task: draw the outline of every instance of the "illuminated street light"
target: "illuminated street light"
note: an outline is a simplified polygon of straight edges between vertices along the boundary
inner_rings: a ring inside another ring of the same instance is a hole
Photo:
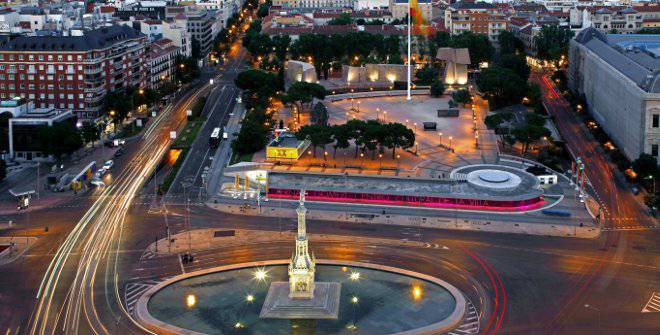
[[[412,290],[412,293],[414,300],[418,300],[422,298],[423,292],[420,286],[414,286]]]
[[[356,281],[360,279],[360,273],[358,272],[351,272],[350,277],[351,280]]]
[[[351,301],[353,304],[357,304],[359,301],[358,297],[354,296],[353,296],[351,300]]]
[[[254,296],[250,294],[248,294],[246,298],[247,301],[249,302],[253,302],[254,300]]]
[[[186,306],[189,308],[191,308],[195,306],[197,302],[196,296],[194,294],[190,294],[186,296]]]
[[[254,273],[254,278],[260,281],[265,280],[266,276],[267,278],[267,272],[261,268]]]

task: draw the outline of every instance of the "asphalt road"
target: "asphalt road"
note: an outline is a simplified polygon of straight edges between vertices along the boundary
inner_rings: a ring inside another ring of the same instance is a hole
[[[660,272],[656,231],[635,232],[625,233],[628,244],[604,250],[605,238],[593,240],[454,231],[316,221],[309,221],[308,228],[309,234],[344,235],[347,241],[338,243],[318,243],[311,246],[317,257],[364,261],[393,265],[438,276],[461,288],[482,312],[481,325],[482,333],[513,334],[655,334],[660,328],[660,314],[640,313],[650,296],[649,289],[657,289]],[[289,258],[294,244],[277,242],[272,244],[247,245],[226,247],[218,245],[218,249],[195,253],[195,261],[182,267],[186,272],[227,264],[259,260]],[[244,229],[272,231],[274,236],[281,231],[295,229],[295,218],[256,218],[228,215],[218,216],[215,211],[202,207],[193,207],[188,221],[193,228]],[[177,256],[157,258],[142,257],[138,262],[137,255],[126,253],[126,284],[141,283],[183,273]],[[587,303],[601,310],[601,327],[597,328],[598,316],[592,309],[566,310],[567,303],[575,300],[577,288],[593,273],[592,266],[601,262],[603,271],[587,284],[594,289],[585,302],[579,298],[581,306]],[[157,238],[165,237],[165,220],[163,215],[155,214],[136,219],[149,229],[153,237],[131,246],[132,250],[143,249]],[[167,224],[173,229],[186,227],[185,209],[181,206],[170,207]],[[392,246],[390,242],[403,239],[445,246],[449,248]],[[371,244],[352,242],[352,236],[372,237],[383,241]],[[135,232],[130,235],[143,235]]]
[[[362,260],[399,266],[438,276],[454,283],[480,308],[482,334],[658,334],[660,330],[660,313],[640,313],[652,293],[660,291],[660,261],[659,232],[655,230],[607,233],[594,240],[452,231],[315,221],[309,221],[310,234],[330,234],[346,236],[347,242],[311,245],[318,257]],[[186,110],[205,87],[191,93],[149,125],[140,142],[131,145],[128,153],[117,162],[118,172],[114,183],[103,194],[81,199],[71,205],[23,214],[16,222],[20,227],[2,234],[42,237],[24,257],[0,269],[0,334],[148,334],[133,322],[124,305],[125,290],[128,284],[182,273],[178,256],[158,258],[142,257],[144,248],[156,239],[165,236],[167,226],[179,230],[187,226],[185,207],[170,205],[168,215],[148,212],[148,206],[135,199],[136,192],[168,145],[167,131],[180,128]],[[224,264],[261,259],[285,258],[290,255],[292,244],[275,243],[254,247],[231,247],[196,253],[196,262],[182,269],[188,271]],[[295,227],[293,218],[258,218],[224,215],[203,207],[192,206],[189,220],[191,227],[238,228],[278,231]],[[450,249],[421,247],[393,247],[387,240],[410,239],[445,246]],[[368,245],[350,241],[351,236],[366,236],[384,240]],[[620,185],[604,179],[601,192],[617,193]],[[633,205],[613,196],[619,206]],[[596,188],[600,180],[589,175]],[[82,218],[81,210],[91,209]]]
[[[200,191],[204,189],[204,182],[202,177],[203,167],[211,165],[211,160],[214,155],[215,151],[209,147],[209,139],[212,132],[215,127],[223,128],[227,123],[229,119],[229,114],[233,111],[239,91],[234,84],[234,79],[238,73],[237,71],[243,64],[244,51],[240,50],[236,58],[230,58],[227,63],[221,77],[215,80],[214,84],[202,114],[207,119],[187,155],[172,185],[168,191],[168,197],[175,197],[181,195],[198,195]]]

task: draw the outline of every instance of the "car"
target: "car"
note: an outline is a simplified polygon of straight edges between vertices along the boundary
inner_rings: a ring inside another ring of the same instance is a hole
[[[109,160],[105,162],[102,168],[106,170],[110,170],[113,166],[114,164],[113,160]]]
[[[101,179],[106,172],[108,172],[103,168],[101,168],[97,170],[94,175],[94,178],[99,179]]]
[[[113,141],[113,145],[116,146],[121,146],[125,144],[125,140],[123,139],[114,139]]]
[[[124,152],[123,148],[121,148],[115,152],[114,157],[119,157],[123,155],[124,153]]]
[[[94,178],[95,179],[92,179],[90,183],[95,186],[100,187],[105,187],[106,185],[102,180]]]

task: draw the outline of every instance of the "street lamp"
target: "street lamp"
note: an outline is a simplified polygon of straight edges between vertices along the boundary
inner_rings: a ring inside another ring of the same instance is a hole
[[[595,307],[588,304],[585,304],[584,307],[590,309],[591,309],[597,312],[598,320],[598,328],[600,331],[601,325],[601,310]]]
[[[453,147],[452,146],[452,144],[453,136],[449,136],[449,148]]]
[[[439,132],[440,141],[440,145],[442,145],[442,140],[443,132]]]

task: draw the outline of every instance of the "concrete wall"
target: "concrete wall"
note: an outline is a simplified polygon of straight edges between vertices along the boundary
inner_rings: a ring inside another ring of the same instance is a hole
[[[407,70],[405,65],[395,64],[367,64],[363,67],[356,67],[344,65],[342,68],[343,74],[343,80],[348,84],[356,83],[379,82],[387,82],[392,83],[395,81],[405,81],[407,78]]]
[[[310,83],[317,83],[318,79],[316,73],[315,67],[311,64],[298,61],[288,61],[286,65],[286,82],[300,82],[302,81]]]
[[[467,65],[454,63],[455,62],[447,62],[446,64],[445,79],[445,83],[451,85],[456,84],[463,85],[467,84],[468,78],[468,72]]]
[[[357,212],[343,212],[316,209],[307,213],[307,220],[319,220],[349,222],[360,224],[379,224],[444,229],[463,230],[540,235],[587,238],[596,238],[600,233],[600,229],[592,225],[590,221],[585,222],[585,226],[542,224],[499,220],[495,218],[488,220],[406,215],[382,214],[364,214]],[[212,208],[222,212],[240,215],[275,217],[296,217],[295,209],[263,206],[259,209],[254,206],[247,207],[239,205],[216,203],[206,203]]]

